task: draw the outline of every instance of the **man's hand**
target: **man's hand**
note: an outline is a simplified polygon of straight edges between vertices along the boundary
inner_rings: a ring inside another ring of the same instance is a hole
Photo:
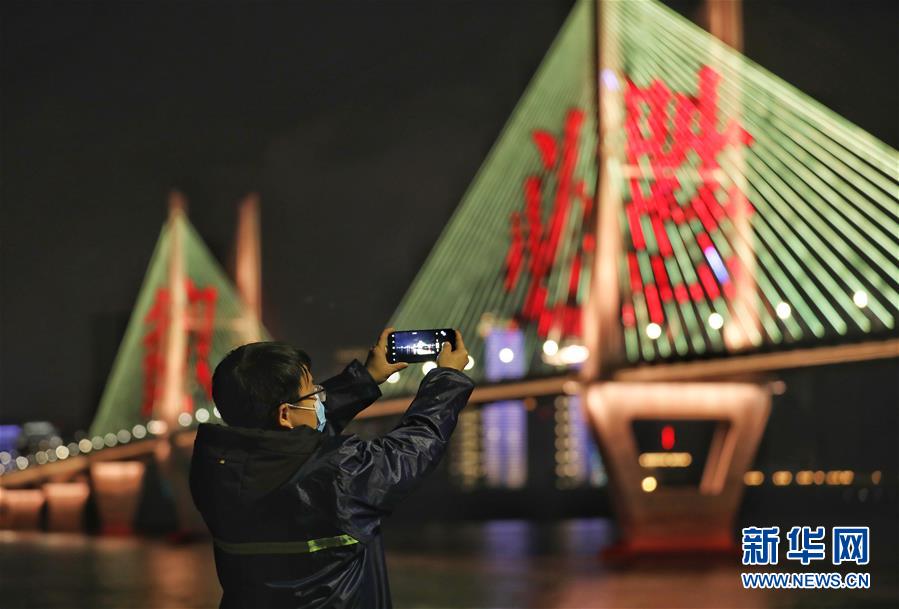
[[[437,359],[437,365],[440,367],[447,367],[462,371],[468,363],[468,353],[459,330],[455,330],[456,344],[455,350],[452,349],[451,343],[444,342]]]
[[[387,348],[387,336],[396,329],[392,327],[388,327],[382,331],[377,344],[372,347],[368,355],[365,365],[366,369],[375,381],[379,384],[383,383],[386,379],[394,373],[406,368],[408,364],[404,362],[399,362],[395,364],[388,363],[386,358]]]

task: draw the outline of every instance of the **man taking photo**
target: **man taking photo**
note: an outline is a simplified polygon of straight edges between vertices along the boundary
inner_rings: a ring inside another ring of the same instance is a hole
[[[409,364],[389,364],[386,359],[387,327],[363,364],[354,359],[341,373],[316,385],[307,353],[279,342],[250,343],[233,350],[218,364],[213,377],[213,399],[226,425],[200,424],[191,461],[190,482],[192,497],[214,538],[215,565],[223,591],[220,608],[318,607],[392,607],[380,530],[381,521],[438,463],[475,384],[462,371],[469,357],[458,329],[455,350],[447,341],[437,357],[437,367],[425,374],[413,401],[394,430],[369,442],[354,435],[340,435],[344,427],[361,411],[382,395],[377,385]]]

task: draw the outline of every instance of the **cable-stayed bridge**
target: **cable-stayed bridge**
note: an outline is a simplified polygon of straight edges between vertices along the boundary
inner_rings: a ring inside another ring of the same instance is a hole
[[[896,357],[899,352],[895,326],[899,308],[899,154],[738,53],[732,3],[709,2],[719,38],[702,30],[655,1],[615,2],[580,0],[574,8],[442,234],[388,323],[399,328],[454,326],[462,330],[473,358],[468,372],[479,384],[471,401],[485,405],[483,420],[519,421],[528,397],[562,395],[593,424],[625,533],[635,546],[722,546],[770,407],[769,387],[757,375],[796,366]],[[237,285],[227,278],[190,225],[175,195],[88,438],[36,454],[8,457],[1,480],[4,487],[34,486],[91,468],[95,492],[114,494],[143,475],[135,456],[154,454],[177,488],[186,489],[178,462],[188,458],[194,425],[218,418],[208,390],[213,366],[232,346],[267,336],[259,321],[258,224],[253,200],[246,202],[240,223]],[[425,370],[415,365],[381,387],[386,398],[363,414],[370,416],[397,414],[406,408]],[[672,434],[701,436],[701,450],[643,449],[641,421],[655,422]],[[60,500],[52,494],[86,493],[52,488],[16,491],[24,507]],[[691,484],[667,483],[686,455],[697,462],[702,462]],[[496,475],[512,485],[521,477],[499,455]],[[109,530],[127,526],[128,512],[109,508]],[[182,520],[190,520],[191,506],[180,506]]]

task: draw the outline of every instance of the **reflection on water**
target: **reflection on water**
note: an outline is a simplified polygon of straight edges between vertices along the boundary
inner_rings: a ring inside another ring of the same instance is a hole
[[[740,586],[738,555],[711,560],[685,559],[619,564],[600,561],[598,552],[615,542],[614,523],[602,518],[545,523],[505,520],[471,523],[389,524],[384,531],[394,603],[398,607],[534,607],[586,608],[689,607],[882,607],[895,606],[898,592],[894,565],[871,565],[873,588],[867,591],[746,591]],[[176,546],[159,539],[92,537],[79,534],[19,533],[0,531],[0,576],[3,607],[115,608],[140,607],[167,609],[217,607],[220,596],[209,540]]]
[[[212,548],[206,543],[172,546],[161,540],[130,537],[93,537],[77,533],[4,532],[0,533],[0,566],[3,583],[2,587],[3,607],[94,607],[98,608],[153,607],[165,608],[188,607],[217,607],[220,593],[212,559]]]

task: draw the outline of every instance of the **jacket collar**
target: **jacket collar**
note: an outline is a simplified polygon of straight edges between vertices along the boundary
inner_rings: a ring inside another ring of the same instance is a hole
[[[238,492],[243,500],[252,501],[263,497],[274,491],[293,476],[315,453],[327,435],[307,426],[299,426],[293,429],[281,431],[227,426],[218,424],[203,423],[199,425],[192,459],[192,478],[199,491],[222,485],[227,488],[227,479],[217,474],[222,463],[236,463],[235,472],[239,478]]]
[[[196,447],[213,447],[223,450],[242,450],[250,453],[261,450],[289,455],[308,455],[314,452],[326,435],[310,427],[301,425],[289,430],[267,430],[208,423],[203,423],[198,426]]]

